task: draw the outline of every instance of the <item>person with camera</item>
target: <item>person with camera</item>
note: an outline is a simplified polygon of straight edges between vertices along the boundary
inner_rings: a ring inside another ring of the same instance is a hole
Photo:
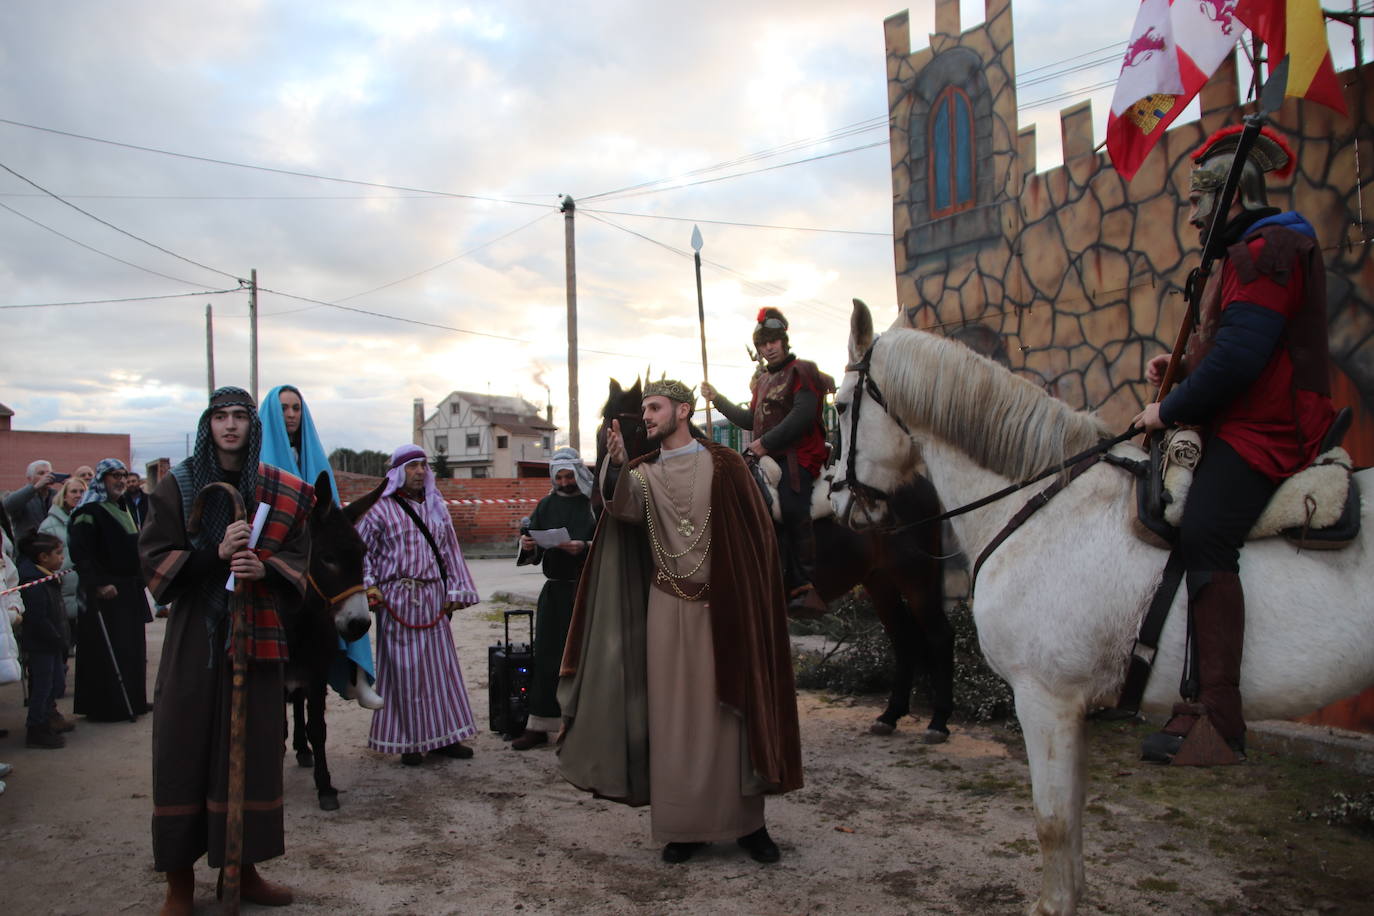
[[[64,474],[58,475],[54,474],[51,463],[45,459],[38,459],[31,462],[26,469],[26,484],[4,498],[4,508],[10,517],[15,542],[35,532],[46,517],[53,500],[52,485],[64,481],[69,475]]]

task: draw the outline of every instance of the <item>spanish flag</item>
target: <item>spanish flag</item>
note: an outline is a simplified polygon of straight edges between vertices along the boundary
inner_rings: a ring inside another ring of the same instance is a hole
[[[1269,46],[1268,58],[1274,66],[1287,54],[1290,58],[1288,81],[1285,96],[1297,97],[1320,103],[1344,115],[1348,114],[1341,86],[1336,77],[1326,38],[1325,23],[1319,0],[1239,0],[1234,13],[1255,35]]]

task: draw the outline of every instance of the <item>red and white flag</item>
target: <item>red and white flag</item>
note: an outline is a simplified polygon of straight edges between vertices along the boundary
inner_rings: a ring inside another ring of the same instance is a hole
[[[1234,12],[1239,0],[1141,0],[1111,107],[1107,129],[1107,150],[1116,169],[1128,180],[1132,178],[1151,149],[1233,49],[1244,28]]]

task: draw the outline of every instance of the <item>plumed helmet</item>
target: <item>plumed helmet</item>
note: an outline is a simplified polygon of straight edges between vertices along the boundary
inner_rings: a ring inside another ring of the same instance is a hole
[[[1242,206],[1247,209],[1260,209],[1268,206],[1265,173],[1273,173],[1276,178],[1288,178],[1295,168],[1295,158],[1291,149],[1281,136],[1266,126],[1257,137],[1247,156],[1247,160],[1241,174],[1237,195]],[[1220,192],[1234,160],[1243,126],[1238,124],[1218,130],[1190,155],[1195,164],[1190,183],[1191,189],[1205,194],[1216,194]]]
[[[770,307],[765,307],[758,311],[756,327],[753,332],[753,341],[756,348],[766,342],[776,340],[782,340],[785,349],[790,349],[787,332],[789,326],[786,318],[780,310]]]

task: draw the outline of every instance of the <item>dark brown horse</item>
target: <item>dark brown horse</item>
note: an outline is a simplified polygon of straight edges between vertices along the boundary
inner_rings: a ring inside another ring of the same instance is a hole
[[[912,525],[941,513],[933,487],[921,477],[892,496],[894,513],[903,519],[887,531],[856,532],[839,524],[830,517],[815,520],[816,557],[815,586],[827,603],[838,599],[857,586],[865,587],[892,646],[895,661],[893,684],[886,708],[870,728],[874,734],[889,735],[910,709],[910,697],[918,669],[924,668],[929,674],[933,714],[924,739],[932,744],[946,739],[953,706],[953,632],[944,612],[940,525]],[[605,456],[605,434],[612,420],[619,420],[627,455],[634,457],[649,451],[641,410],[642,388],[640,380],[627,390],[612,378],[597,435],[597,469]],[[693,436],[706,437],[693,425]]]
[[[300,610],[288,627],[289,660],[286,673],[288,698],[292,700],[294,732],[293,745],[299,765],[313,768],[318,800],[321,810],[336,810],[340,805],[327,767],[325,705],[327,674],[338,651],[338,638],[352,641],[362,637],[369,629],[371,617],[363,587],[364,545],[353,525],[377,501],[381,488],[341,509],[328,497],[332,491],[327,475],[322,473],[315,484],[317,500],[308,520],[311,542],[308,589]]]

